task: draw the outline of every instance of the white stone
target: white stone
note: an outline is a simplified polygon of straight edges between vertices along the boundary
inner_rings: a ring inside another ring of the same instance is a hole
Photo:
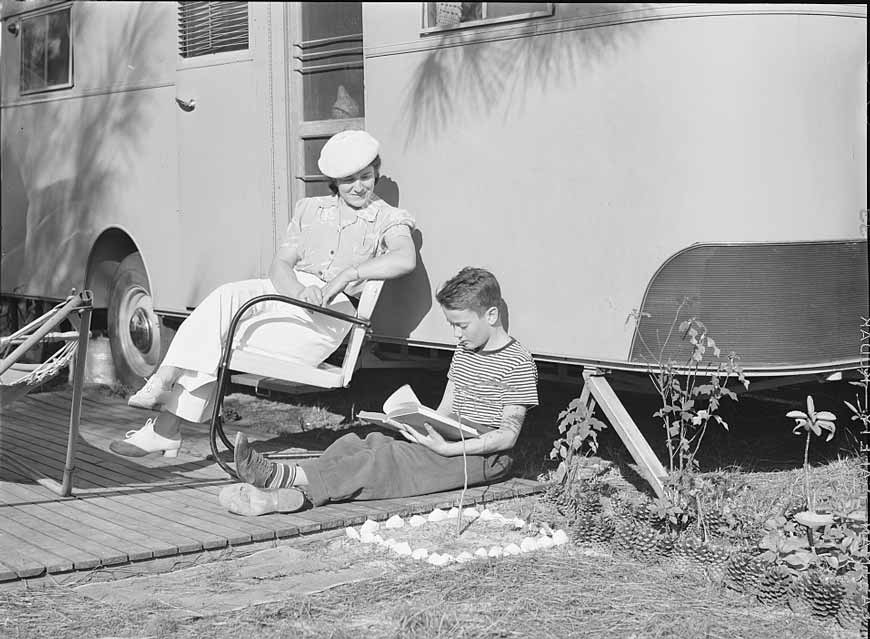
[[[413,559],[421,560],[427,558],[429,553],[427,549],[423,548],[419,548],[412,551],[411,555]]]
[[[449,554],[445,554],[439,555],[438,553],[434,553],[428,556],[427,561],[432,564],[438,566],[443,566],[452,561],[453,557]]]
[[[469,518],[474,519],[472,518],[477,518],[481,515],[476,508],[471,507],[463,509],[463,516]]]
[[[441,509],[435,508],[428,516],[428,522],[435,522],[442,521],[447,519],[447,513]]]
[[[351,527],[346,527],[345,532],[348,538],[359,541],[360,537],[360,534],[355,528]]]
[[[538,549],[546,549],[551,548],[555,545],[553,539],[549,536],[541,536],[537,538]]]
[[[425,524],[428,520],[426,518],[419,515],[414,515],[408,520],[408,524],[413,527],[418,527]]]
[[[455,561],[455,557],[447,552],[440,556],[443,558],[445,564],[448,563]]]
[[[488,552],[486,548],[481,547],[476,550],[474,554],[475,556],[484,558],[488,556]]]
[[[374,543],[374,539],[375,535],[369,531],[361,531],[360,534],[360,543],[367,544]]]
[[[389,538],[380,542],[379,541],[379,545],[386,547],[391,547],[395,546],[398,542],[393,538]]]
[[[459,563],[463,563],[474,560],[474,555],[466,551],[462,551],[459,555],[456,556],[455,560]]]
[[[520,545],[520,549],[524,552],[530,552],[538,549],[538,544],[535,539],[530,537],[526,537],[521,541]]]
[[[403,541],[395,544],[392,549],[396,554],[404,556],[408,556],[412,554],[412,550],[409,544]]]
[[[368,519],[360,526],[360,533],[362,534],[366,532],[373,533],[379,529],[379,523],[370,519]]]
[[[459,514],[459,509],[456,507],[452,507],[447,513],[447,518],[451,519],[456,518],[458,518]]]
[[[512,542],[511,544],[507,545],[503,550],[503,555],[515,555],[520,554],[523,552],[521,548]]]
[[[526,522],[522,519],[517,517],[513,519],[511,523],[515,528],[519,529],[523,528],[526,524]]]
[[[542,535],[545,535],[552,536],[553,532],[554,532],[550,526],[546,523],[542,523],[540,527],[540,531]]]
[[[563,545],[569,541],[568,535],[566,534],[564,530],[560,529],[554,532],[552,538],[554,545]]]
[[[498,546],[492,546],[488,552],[488,556],[496,558],[503,556],[503,549]]]
[[[404,527],[404,522],[403,518],[397,515],[389,517],[385,523],[385,527],[391,529],[395,529]]]
[[[488,521],[493,519],[494,517],[494,513],[487,508],[485,508],[480,514],[480,519],[483,521]]]

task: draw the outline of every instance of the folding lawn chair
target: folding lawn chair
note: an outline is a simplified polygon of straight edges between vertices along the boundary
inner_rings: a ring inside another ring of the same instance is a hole
[[[62,496],[70,496],[72,488],[72,476],[75,465],[75,450],[78,436],[84,371],[89,336],[92,305],[92,293],[88,289],[78,294],[73,294],[49,311],[8,337],[0,338],[0,353],[4,357],[0,363],[0,411],[58,374],[75,355],[76,360],[73,376],[73,394],[70,411],[68,442],[62,484],[43,477],[37,481]],[[64,341],[65,345],[41,364],[23,364],[18,362],[22,355],[39,342]],[[65,320],[69,320],[78,330],[61,333],[50,332]],[[30,471],[10,455],[5,457],[5,463],[28,475]]]
[[[277,379],[301,385],[324,389],[347,388],[355,371],[363,343],[370,330],[370,319],[384,282],[372,280],[365,282],[355,316],[346,314],[280,295],[265,295],[256,297],[243,304],[233,317],[225,340],[217,377],[217,382],[209,435],[212,453],[218,464],[233,478],[237,478],[237,474],[230,465],[221,458],[217,445],[218,438],[230,452],[234,447],[224,432],[221,416],[222,404],[228,383],[230,370]],[[233,342],[238,323],[243,315],[250,307],[265,301],[277,301],[301,307],[310,311],[346,321],[352,324],[341,366],[323,363],[318,366],[303,365],[295,361],[242,348],[234,349],[229,347]]]

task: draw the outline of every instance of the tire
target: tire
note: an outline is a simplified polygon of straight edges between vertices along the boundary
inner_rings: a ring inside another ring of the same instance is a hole
[[[143,380],[156,370],[172,337],[162,326],[159,318],[154,311],[147,274],[139,252],[128,255],[119,265],[110,284],[108,306],[108,331],[113,362],[118,381],[126,386],[137,389],[142,386]]]

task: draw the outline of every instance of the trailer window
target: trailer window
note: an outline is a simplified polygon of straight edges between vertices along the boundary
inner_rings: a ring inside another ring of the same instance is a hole
[[[224,52],[248,49],[249,43],[248,2],[221,1],[213,2],[185,1],[178,3],[179,29],[179,52],[182,57],[188,58]]]
[[[303,119],[309,121],[342,119],[362,117],[364,113],[362,7],[360,2],[302,2],[301,40],[297,45],[297,59],[301,61],[300,71],[303,79]]]
[[[66,9],[38,15],[22,19],[20,26],[21,51],[20,92],[23,94],[72,87],[71,67],[70,10]]]
[[[303,2],[298,4],[298,25],[297,38],[293,45],[298,92],[298,105],[296,129],[299,136],[298,159],[300,171],[296,177],[303,183],[305,196],[330,194],[326,180],[320,173],[316,163],[320,150],[330,136],[341,130],[349,128],[363,128],[365,111],[362,18],[362,2]]]
[[[424,4],[423,30],[427,32],[469,27],[480,25],[552,16],[553,12],[553,3],[489,2],[428,2]]]

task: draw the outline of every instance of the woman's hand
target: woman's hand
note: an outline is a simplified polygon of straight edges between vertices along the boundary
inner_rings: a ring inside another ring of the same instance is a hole
[[[354,266],[343,270],[322,289],[322,304],[325,305],[329,304],[337,294],[341,293],[347,286],[356,280],[356,275],[358,271]]]
[[[307,286],[298,294],[297,299],[315,305],[322,306],[324,302],[324,293],[318,286]]]

